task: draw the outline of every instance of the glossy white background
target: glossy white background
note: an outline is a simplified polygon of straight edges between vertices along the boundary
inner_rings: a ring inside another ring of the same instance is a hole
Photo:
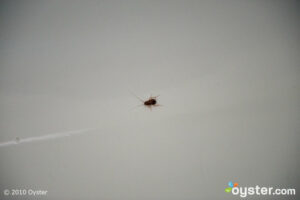
[[[0,144],[20,137],[20,144],[0,147],[0,199],[13,199],[17,197],[3,197],[2,189],[19,189],[26,188],[48,190],[48,195],[42,199],[118,199],[122,200],[161,199],[227,199],[238,198],[224,192],[228,181],[238,182],[242,186],[267,186],[283,188],[296,188],[299,194],[300,111],[299,4],[295,1],[115,1],[0,1]],[[81,134],[41,141],[22,143],[25,138],[33,138],[90,128],[95,129]],[[151,95],[161,95],[157,100],[164,106],[151,110],[136,106],[141,103],[130,92],[146,99]],[[293,197],[256,196],[251,199],[298,199]]]

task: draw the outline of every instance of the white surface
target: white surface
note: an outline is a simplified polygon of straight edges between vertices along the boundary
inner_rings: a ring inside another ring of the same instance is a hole
[[[44,199],[231,199],[233,195],[223,192],[229,181],[235,181],[244,186],[258,185],[285,188],[297,188],[299,194],[299,134],[300,122],[299,14],[299,3],[288,1],[122,1],[82,1],[46,2],[26,1],[22,3],[8,1],[1,4],[0,67],[0,143],[14,141],[16,137],[20,138],[19,144],[0,147],[0,198],[4,189],[28,188],[49,190]],[[161,95],[158,99],[163,106],[150,111],[141,107],[133,108],[141,103],[129,92],[132,91],[146,100],[150,94]],[[49,135],[90,128],[96,129],[80,135],[22,143],[25,138],[42,138]],[[252,199],[275,198],[257,196]],[[283,196],[277,199],[287,199]]]

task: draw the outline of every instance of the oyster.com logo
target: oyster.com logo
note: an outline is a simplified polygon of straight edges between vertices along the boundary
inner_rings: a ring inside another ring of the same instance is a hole
[[[228,186],[230,186],[226,188],[225,191],[226,192],[228,193],[231,192],[232,188],[239,186],[238,185],[238,183],[234,183],[230,181],[229,183],[228,181]]]
[[[261,186],[257,185],[253,186],[246,186],[242,187],[236,182],[234,183],[230,181],[229,183],[228,181],[228,186],[225,190],[226,193],[231,193],[234,195],[238,195],[242,198],[244,198],[248,196],[257,195],[296,195],[296,189],[294,188],[276,188],[267,186]]]

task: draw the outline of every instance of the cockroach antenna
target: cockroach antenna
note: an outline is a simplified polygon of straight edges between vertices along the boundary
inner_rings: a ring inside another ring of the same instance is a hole
[[[137,96],[137,95],[130,91],[130,93],[134,96],[139,100],[144,103],[144,100]]]

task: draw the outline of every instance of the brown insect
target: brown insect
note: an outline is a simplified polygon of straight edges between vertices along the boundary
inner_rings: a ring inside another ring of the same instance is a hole
[[[141,106],[143,105],[147,107],[151,110],[152,110],[152,107],[162,106],[159,104],[157,104],[157,97],[161,96],[159,95],[152,97],[152,96],[151,94],[148,100],[146,100],[146,101],[140,98],[134,94],[133,95],[140,100],[143,104],[137,106]]]

